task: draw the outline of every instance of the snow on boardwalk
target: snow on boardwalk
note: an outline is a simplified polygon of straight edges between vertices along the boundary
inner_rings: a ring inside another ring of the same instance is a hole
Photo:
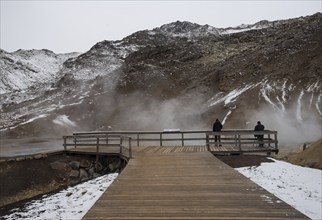
[[[84,219],[303,219],[308,218],[301,213],[282,201],[216,158],[210,152],[195,152],[193,153],[160,153],[142,154],[136,153],[127,166],[109,188],[95,204],[84,217]]]

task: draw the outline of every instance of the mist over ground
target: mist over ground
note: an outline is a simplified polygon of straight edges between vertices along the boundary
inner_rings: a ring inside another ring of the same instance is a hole
[[[253,112],[255,118],[260,121],[265,125],[265,129],[270,130],[274,130],[278,131],[278,137],[279,145],[299,144],[310,143],[316,141],[322,137],[322,123],[321,118],[315,112],[308,108],[302,106],[300,116],[298,110],[298,106],[295,102],[290,108],[287,108],[284,112],[274,109],[270,107],[266,108],[261,108],[257,111]],[[255,125],[256,121],[252,119],[251,124]]]

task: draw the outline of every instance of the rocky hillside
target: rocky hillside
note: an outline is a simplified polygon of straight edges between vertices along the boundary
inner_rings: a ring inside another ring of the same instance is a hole
[[[49,50],[44,49],[42,50],[19,50],[13,53],[9,53],[3,50],[0,50],[0,68],[1,74],[0,95],[4,94],[2,103],[26,101],[23,99],[18,99],[21,94],[38,90],[49,89],[52,83],[55,83],[58,77],[57,73],[60,69],[65,61],[70,58],[78,55],[77,53],[61,54],[56,54]],[[16,94],[11,96],[10,94]]]
[[[65,61],[60,69],[54,72],[57,77],[50,90],[39,94],[36,99],[8,105],[7,101],[2,101],[2,136],[26,136],[57,135],[78,130],[159,130],[165,128],[179,128],[183,130],[202,129],[210,129],[214,119],[219,118],[224,124],[224,128],[253,128],[256,121],[261,120],[267,129],[278,130],[281,142],[301,142],[319,139],[322,113],[321,109],[322,37],[322,15],[320,13],[307,17],[274,22],[262,21],[252,25],[242,25],[238,27],[222,29],[185,22],[175,22],[150,30],[139,31],[119,41],[104,41],[98,43],[85,53]],[[6,59],[1,57],[1,63]]]

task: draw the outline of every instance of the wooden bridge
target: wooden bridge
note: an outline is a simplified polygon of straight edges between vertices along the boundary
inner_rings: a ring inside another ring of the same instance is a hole
[[[133,147],[133,156],[126,167],[115,181],[95,204],[85,216],[84,219],[199,219],[307,219],[307,217],[274,196],[213,156],[205,147],[186,148],[166,147]]]
[[[87,213],[83,219],[226,219],[307,219],[307,217],[291,207],[213,156],[211,152],[238,153],[254,152],[259,144],[255,138],[249,136],[254,135],[253,130],[249,133],[242,131],[228,131],[224,134],[220,133],[222,137],[220,143],[213,143],[213,136],[218,133],[207,132],[178,132],[174,133],[158,132],[141,133],[143,132],[117,133],[104,132],[78,133],[64,137],[64,147],[67,152],[87,153],[91,152],[97,155],[107,153],[119,153],[130,158],[126,167],[109,188]],[[278,152],[277,145],[277,133],[265,131],[265,152]],[[164,146],[164,142],[171,142],[176,142],[174,146]],[[193,134],[203,134],[203,137],[192,137]],[[154,143],[143,147],[143,142]],[[160,138],[145,137],[148,135],[155,135]],[[189,141],[194,141],[198,144],[192,145]],[[263,153],[263,148],[257,150]]]

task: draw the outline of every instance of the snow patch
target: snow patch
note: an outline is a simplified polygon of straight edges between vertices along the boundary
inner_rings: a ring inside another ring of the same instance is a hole
[[[221,30],[220,33],[222,35],[227,35],[236,33],[245,32],[253,30],[259,30],[264,29],[270,27],[270,25],[266,24],[268,25],[250,25],[242,24],[242,25],[235,27],[226,28]]]
[[[235,169],[277,197],[295,208],[306,215],[313,219],[321,219],[322,213],[322,170],[308,168],[295,165],[285,162],[273,159],[274,163],[263,163],[257,167],[245,167]],[[264,200],[269,202],[270,198],[263,197]]]
[[[317,110],[320,115],[321,117],[322,115],[322,113],[319,106],[320,106],[321,98],[321,93],[318,97],[317,101],[315,105]]]
[[[3,217],[8,220],[25,219],[43,220],[46,219],[57,219],[80,220],[83,218],[88,211],[101,196],[112,183],[119,174],[115,173],[113,174],[108,174],[72,187],[63,190],[56,194],[48,196],[45,196],[39,200],[35,200],[27,204],[24,211],[18,210],[15,211],[11,214]]]
[[[232,112],[230,109],[224,118],[222,122],[223,126],[224,125],[228,117]]]
[[[299,120],[297,121],[301,123],[303,120],[302,116],[301,115],[301,108],[302,104],[301,101],[304,94],[304,91],[302,90],[297,101],[296,117],[297,120]]]
[[[222,122],[223,126],[228,118],[228,116],[233,112],[231,111],[237,108],[237,106],[235,106],[231,108],[230,109],[227,113]]]
[[[26,121],[22,123],[19,124],[22,125],[30,123],[38,119],[42,118],[46,118],[49,114],[42,114],[38,116],[37,116]]]
[[[269,93],[273,91],[273,89],[271,85],[269,83],[265,82],[262,84],[266,86],[262,86],[261,90],[260,90],[262,95],[267,102],[273,106],[273,109],[276,109],[281,111],[283,110],[279,108],[269,97]]]
[[[286,95],[286,86],[287,80],[285,80],[282,86],[282,99],[285,104],[286,101],[286,97],[285,99]]]
[[[318,87],[319,82],[318,81],[312,84],[308,87],[307,92],[314,92],[314,91],[319,89],[319,85]]]
[[[238,97],[245,92],[250,89],[258,85],[249,84],[251,85],[247,85],[244,87],[240,87],[232,91],[225,96],[218,99],[217,98],[217,97],[222,94],[215,94],[217,95],[210,100],[212,100],[208,107],[210,107],[218,104],[222,102],[224,102],[225,106],[226,106],[230,103],[237,101]]]
[[[57,117],[55,117],[57,118],[53,120],[53,124],[54,123],[58,125],[66,127],[75,127],[76,125],[76,123],[72,121],[68,118],[69,117],[65,115],[61,115]]]

